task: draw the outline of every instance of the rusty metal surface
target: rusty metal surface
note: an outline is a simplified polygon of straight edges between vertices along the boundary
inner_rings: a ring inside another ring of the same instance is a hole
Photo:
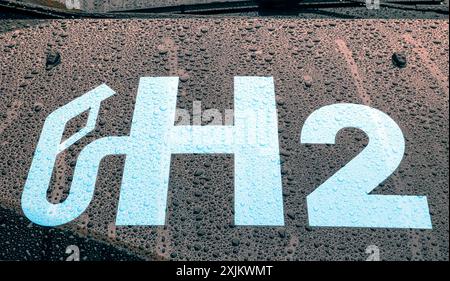
[[[47,20],[14,22],[15,27],[3,25],[0,39],[0,205],[21,214],[20,198],[34,152],[45,118],[57,108],[103,83],[118,93],[102,104],[95,131],[60,155],[48,194],[50,202],[59,202],[66,197],[77,156],[84,146],[101,136],[128,135],[139,78],[145,76],[181,76],[177,106],[192,111],[193,101],[202,101],[202,109],[215,108],[222,112],[233,107],[233,76],[274,76],[277,103],[285,218],[285,227],[233,227],[233,155],[172,155],[166,226],[118,227],[114,225],[124,158],[120,156],[107,157],[102,162],[93,200],[86,213],[61,229],[87,236],[147,259],[202,260],[364,260],[367,256],[365,249],[370,245],[379,246],[383,260],[448,260],[449,207],[448,203],[449,155],[448,122],[449,102],[448,20],[316,20],[232,18],[209,19],[188,19],[128,20]],[[433,224],[433,230],[344,228],[308,227],[305,197],[360,152],[369,139],[357,129],[345,129],[338,134],[336,145],[323,147],[299,145],[300,129],[308,115],[320,107],[337,102],[363,103],[384,111],[399,124],[406,138],[406,154],[398,169],[373,194],[427,195]],[[50,50],[61,53],[61,64],[46,70],[46,55]],[[391,57],[394,52],[405,53],[408,66],[400,69],[393,65]],[[76,131],[86,116],[67,125],[67,135]]]

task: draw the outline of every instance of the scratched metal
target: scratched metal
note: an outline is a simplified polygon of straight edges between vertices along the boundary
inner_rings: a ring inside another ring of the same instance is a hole
[[[448,20],[321,20],[225,18],[199,19],[23,21],[1,23],[0,44],[0,205],[21,215],[20,198],[44,120],[54,110],[103,83],[118,93],[102,103],[95,130],[59,156],[48,193],[49,202],[60,202],[66,198],[77,157],[82,148],[94,140],[106,136],[128,135],[139,79],[144,76],[180,76],[177,107],[192,110],[194,101],[201,101],[202,110],[214,108],[223,113],[233,107],[233,76],[274,76],[277,103],[285,227],[233,227],[233,155],[172,155],[166,226],[115,227],[115,223],[124,156],[108,156],[102,161],[93,201],[81,217],[59,228],[65,231],[85,236],[146,259],[202,260],[365,260],[368,256],[365,249],[378,246],[381,260],[448,260],[449,246],[449,161],[449,141],[448,137],[449,93]],[[396,121],[405,135],[406,152],[398,170],[371,193],[382,194],[427,196],[432,219],[433,230],[309,227],[305,197],[359,153],[369,141],[363,132],[347,128],[338,134],[335,145],[300,145],[300,131],[307,117],[317,108],[339,102],[361,103],[379,109]],[[81,114],[66,126],[66,138],[84,125],[88,114]],[[46,51],[60,51],[62,63],[46,71]],[[406,68],[396,68],[391,59],[393,52],[405,53],[407,60]],[[206,125],[213,120],[201,120]],[[8,228],[8,219],[2,225]]]

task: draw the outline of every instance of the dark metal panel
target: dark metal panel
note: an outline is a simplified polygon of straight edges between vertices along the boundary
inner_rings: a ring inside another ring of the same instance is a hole
[[[74,165],[81,149],[93,140],[106,136],[128,134],[139,78],[145,76],[181,76],[177,106],[192,111],[193,101],[201,101],[203,109],[215,108],[222,112],[233,107],[233,76],[274,76],[277,104],[286,227],[233,227],[233,155],[172,155],[166,227],[118,227],[114,225],[124,160],[123,156],[111,156],[103,159],[94,198],[86,212],[76,220],[62,227],[131,251],[147,258],[175,259],[326,260],[363,260],[367,258],[366,248],[371,245],[379,246],[382,260],[434,259],[448,261],[448,72],[448,20],[312,20],[223,18],[208,19],[24,21],[29,26],[6,31],[0,34],[0,170],[0,205],[21,214],[20,197],[44,120],[54,110],[104,82],[118,94],[103,103],[95,131],[60,155],[49,191],[49,201],[58,202],[67,196]],[[369,105],[386,113],[398,123],[406,137],[406,155],[395,173],[373,192],[380,194],[424,195],[428,197],[434,230],[339,228],[314,228],[308,226],[305,197],[360,152],[369,141],[362,131],[347,129],[338,134],[336,146],[307,146],[299,144],[299,132],[306,118],[317,108],[338,102],[349,102]],[[405,68],[396,68],[391,59],[394,52],[404,53],[408,62]],[[45,68],[48,52],[59,52],[61,63]],[[67,126],[67,135],[77,130],[87,116],[82,116]]]

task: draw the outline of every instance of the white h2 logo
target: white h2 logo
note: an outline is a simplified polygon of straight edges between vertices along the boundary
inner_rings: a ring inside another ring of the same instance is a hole
[[[108,86],[102,85],[51,113],[46,120],[39,140],[22,196],[22,209],[30,220],[40,225],[55,226],[69,222],[84,212],[92,200],[100,161],[107,155],[126,155],[116,225],[164,225],[166,209],[171,154],[182,153],[234,153],[235,225],[283,226],[284,222],[276,108],[273,77],[234,77],[234,126],[174,126],[178,84],[178,77],[142,77],[140,82],[129,136],[107,137],[92,142],[83,149],[78,158],[69,195],[63,203],[53,204],[48,201],[46,194],[58,153],[62,151],[94,129],[101,102],[115,93]],[[368,134],[370,141],[367,148],[307,197],[309,222],[314,226],[382,227],[405,228],[432,228],[426,196],[369,195],[370,191],[389,176],[398,166],[403,156],[404,140],[400,128],[390,117],[380,111],[363,105],[351,104],[336,104],[317,109],[306,121],[301,134],[301,143],[334,143],[334,137],[339,130],[348,127],[360,128]],[[61,143],[66,123],[86,110],[90,110],[86,126],[77,133]],[[253,130],[249,129],[249,119],[256,116]],[[248,141],[249,137],[257,141]]]

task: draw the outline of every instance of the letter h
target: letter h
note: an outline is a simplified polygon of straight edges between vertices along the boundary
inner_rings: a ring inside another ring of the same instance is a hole
[[[115,94],[108,86],[102,85],[51,113],[46,120],[36,150],[22,196],[22,208],[26,216],[35,223],[48,226],[64,224],[78,217],[88,206],[92,199],[100,161],[107,155],[126,154],[124,170],[116,220],[116,225],[165,225],[171,154],[202,154],[221,153],[234,154],[234,189],[235,225],[256,225],[279,226],[284,225],[282,191],[278,139],[277,116],[273,81],[272,77],[234,77],[234,126],[174,126],[175,118],[178,77],[142,77],[140,82],[129,136],[105,137],[88,144],[81,152],[78,158],[69,195],[63,202],[56,204],[48,202],[46,194],[57,155],[62,151],[85,135],[94,128],[101,101]],[[87,126],[61,144],[61,139],[65,126],[68,121],[86,110],[90,111]]]

